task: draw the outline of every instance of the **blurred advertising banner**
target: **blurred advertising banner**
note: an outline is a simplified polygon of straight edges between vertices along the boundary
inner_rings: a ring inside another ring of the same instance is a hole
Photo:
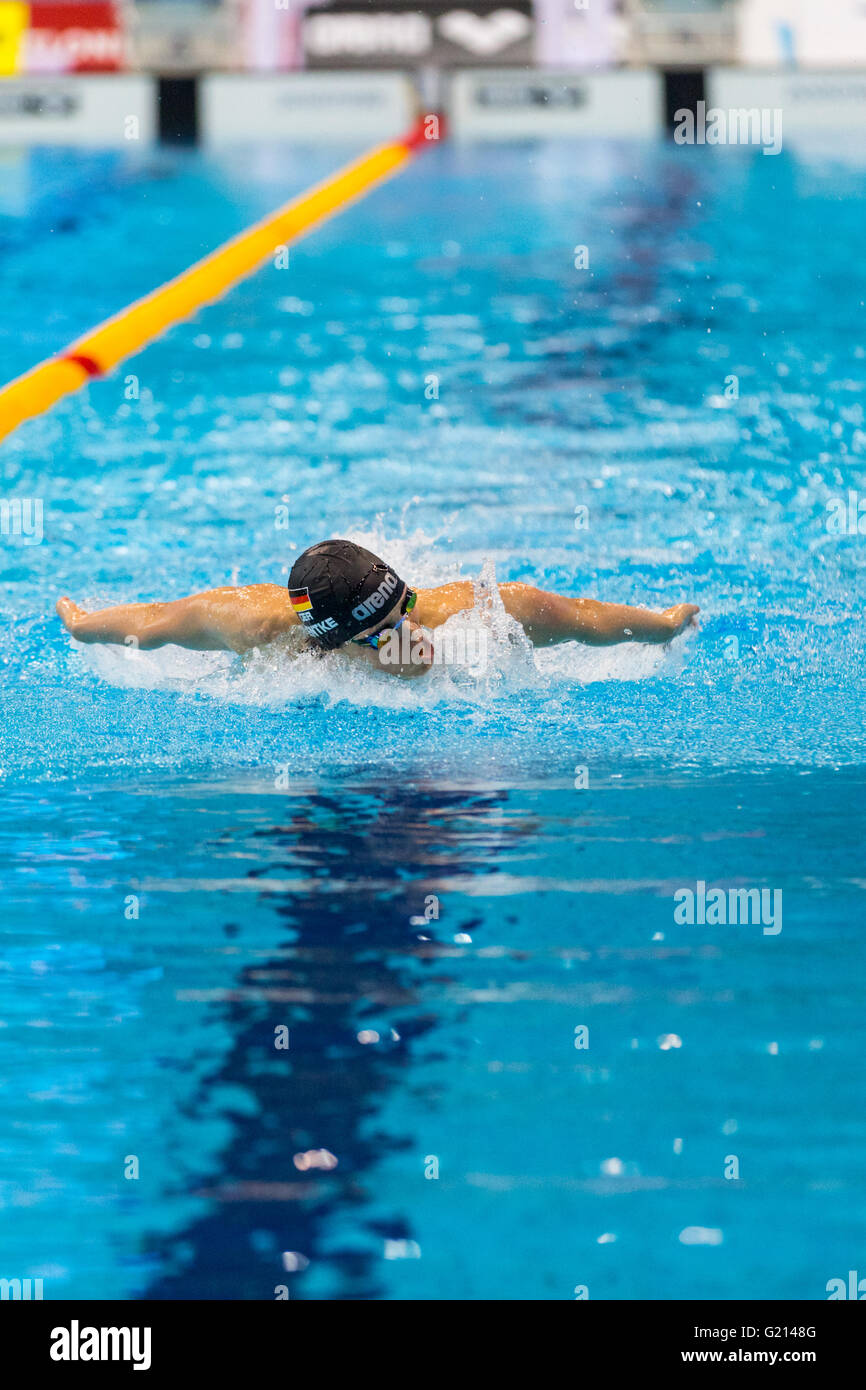
[[[449,116],[454,136],[478,139],[550,138],[604,134],[654,139],[663,132],[663,81],[658,71],[617,69],[577,73],[558,71],[486,69],[459,71],[453,75]]]
[[[129,148],[128,141],[133,138],[142,144],[154,141],[157,135],[157,97],[155,80],[143,74],[67,74],[6,76],[0,83],[0,158],[4,147],[19,149],[42,145],[63,145]],[[5,198],[5,164],[2,182]]]
[[[120,71],[125,67],[125,45],[119,10],[110,0],[87,0],[83,3],[59,0],[49,4],[36,0],[29,4],[14,0],[0,0],[0,75]]]
[[[466,5],[423,0],[419,6],[386,4],[374,8],[361,0],[347,0],[324,9],[309,9],[302,23],[302,40],[305,63],[308,68],[349,67],[387,68],[433,64],[450,67],[494,63],[531,64],[534,54],[534,21],[531,0],[472,0]]]
[[[741,63],[771,67],[799,66],[806,67],[828,66],[842,68],[866,65],[866,0],[833,0],[828,4],[818,4],[813,0],[741,0],[737,15],[737,57]]]
[[[274,156],[279,166],[278,142],[300,140],[305,142],[345,144],[348,130],[355,141],[393,140],[410,127],[417,116],[417,96],[414,85],[405,74],[394,72],[297,72],[289,74],[229,72],[208,74],[201,80],[200,111],[202,139],[208,147],[266,141],[277,152]]]

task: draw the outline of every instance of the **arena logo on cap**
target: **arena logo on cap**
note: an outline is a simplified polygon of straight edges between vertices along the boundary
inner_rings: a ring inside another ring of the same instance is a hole
[[[359,621],[368,616],[372,616],[374,612],[381,609],[400,583],[396,575],[390,573],[367,599],[352,610],[352,616]]]

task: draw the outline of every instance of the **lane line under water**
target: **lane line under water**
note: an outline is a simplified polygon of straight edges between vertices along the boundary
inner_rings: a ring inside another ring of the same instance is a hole
[[[48,411],[61,397],[74,392],[95,377],[102,376],[204,305],[215,301],[265,263],[279,246],[290,244],[351,204],[402,168],[411,159],[426,137],[424,117],[402,138],[376,147],[224,243],[185,271],[118,312],[53,357],[43,361],[0,389],[0,441],[26,420]]]

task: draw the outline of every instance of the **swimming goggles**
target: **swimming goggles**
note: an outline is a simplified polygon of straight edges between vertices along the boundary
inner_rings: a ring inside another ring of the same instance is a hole
[[[359,645],[368,645],[377,650],[389,639],[392,633],[398,630],[408,615],[414,608],[417,601],[417,593],[408,589],[401,608],[401,616],[397,622],[370,635],[349,639]]]

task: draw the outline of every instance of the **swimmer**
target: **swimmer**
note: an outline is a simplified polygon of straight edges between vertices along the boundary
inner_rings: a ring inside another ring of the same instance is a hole
[[[66,596],[58,600],[57,611],[71,635],[82,643],[118,643],[148,651],[169,644],[200,651],[227,650],[242,654],[294,633],[319,652],[334,649],[393,674],[413,677],[425,673],[435,661],[432,633],[454,615],[474,608],[475,593],[472,581],[455,581],[430,589],[413,589],[384,561],[352,541],[333,539],[311,546],[294,562],[286,589],[274,583],[219,588],[172,601],[128,604],[89,613]],[[696,623],[697,605],[682,603],[660,612],[547,592],[521,582],[504,582],[496,586],[503,605],[536,647],[574,641],[598,647],[627,642],[664,644]]]

